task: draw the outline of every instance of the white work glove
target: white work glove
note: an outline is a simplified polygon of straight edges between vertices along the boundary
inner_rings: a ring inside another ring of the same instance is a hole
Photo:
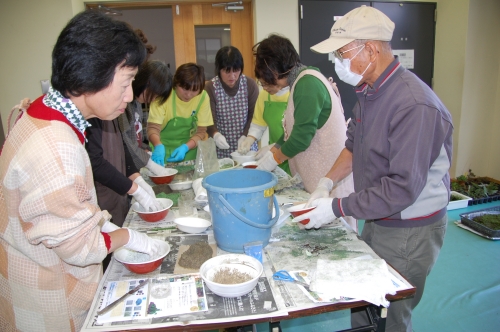
[[[267,126],[262,126],[252,123],[251,124],[248,132],[248,136],[252,136],[256,139],[254,140],[260,140],[262,137],[264,133],[267,128]]]
[[[151,196],[155,198],[156,197],[154,191],[150,185],[146,183],[142,176],[138,176],[133,182],[135,183],[143,189]]]
[[[240,139],[238,142],[238,150],[237,150],[240,155],[245,155],[249,152],[252,145],[255,141],[256,140],[252,137],[248,136],[242,136],[243,140]]]
[[[274,158],[274,156],[272,152],[271,151],[267,151],[265,155],[260,159],[257,162],[257,169],[260,170],[273,171],[278,165],[278,164]]]
[[[120,229],[120,227],[119,227],[110,221],[109,220],[105,222],[101,228],[101,232],[105,233],[109,233],[114,231],[118,229]]]
[[[258,151],[255,156],[256,161],[257,160],[260,160],[262,158],[266,155],[266,153],[270,151],[273,146],[274,148],[274,143],[263,147],[260,149]]]
[[[158,176],[163,176],[168,174],[168,172],[165,167],[162,166],[156,163],[151,159],[149,159],[146,165],[146,167],[153,175]]]
[[[128,243],[124,246],[125,248],[144,253],[148,254],[153,257],[159,253],[161,249],[161,241],[151,238],[145,234],[132,230],[128,228],[124,228],[129,231],[129,239]]]
[[[311,195],[306,205],[305,204],[305,208],[307,208],[311,206],[313,201],[320,198],[328,198],[330,193],[333,188],[334,184],[332,180],[330,178],[324,177],[319,180],[317,187]]]
[[[242,135],[238,140],[238,145],[239,147],[241,143],[245,140],[246,136],[244,135]]]
[[[299,222],[306,219],[311,219],[305,226],[306,229],[315,228],[319,228],[323,225],[333,222],[337,218],[334,213],[332,208],[332,204],[333,198],[320,198],[313,201],[312,206],[316,206],[316,208],[304,214],[294,218],[294,222]]]
[[[145,191],[141,186],[138,186],[138,188],[135,192],[131,194],[136,200],[145,210],[146,211],[153,211],[151,212],[157,211],[163,208],[159,202],[157,201],[155,196],[152,196]]]
[[[225,137],[219,132],[218,132],[213,136],[214,142],[215,140],[216,146],[220,149],[229,149],[230,147]]]

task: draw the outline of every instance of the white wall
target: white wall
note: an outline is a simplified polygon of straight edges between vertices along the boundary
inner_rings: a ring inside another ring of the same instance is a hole
[[[2,0],[0,7],[0,59],[0,101],[1,99],[0,110],[5,133],[7,128],[7,118],[12,107],[25,97],[35,99],[42,94],[40,80],[50,79],[51,71],[51,53],[57,37],[64,26],[73,15],[71,2],[67,0],[46,0],[42,1],[20,0]]]
[[[274,33],[280,34],[288,38],[299,53],[299,37],[298,0],[253,0],[254,6],[254,38],[256,43],[266,38],[269,34]]]
[[[500,138],[498,134],[500,127],[500,104],[498,103],[500,91],[499,79],[500,63],[500,45],[498,33],[500,33],[500,2],[496,0],[470,0],[467,30],[465,59],[464,82],[461,99],[462,103],[461,120],[458,127],[459,136],[456,142],[458,152],[456,162],[456,173],[461,174],[470,169],[477,175],[486,175],[500,180],[500,165],[499,161],[500,145]]]

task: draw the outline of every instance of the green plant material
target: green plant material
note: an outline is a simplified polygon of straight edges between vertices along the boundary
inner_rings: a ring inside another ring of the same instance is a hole
[[[500,214],[486,214],[479,216],[475,217],[472,219],[473,221],[481,224],[490,229],[495,230],[500,230]]]
[[[478,177],[469,169],[468,174],[459,176],[455,179],[451,179],[450,188],[452,190],[475,199],[478,199],[493,196],[497,194],[500,188],[498,184],[484,179],[485,178]]]
[[[450,201],[457,201],[465,199],[466,198],[461,197],[463,196],[454,195],[452,194],[450,198]]]
[[[178,174],[182,174],[187,173],[191,171],[194,171],[194,165],[177,165],[177,166],[172,167],[178,171]]]
[[[228,163],[229,164],[222,164],[224,165],[220,166],[220,170],[225,169],[227,169],[233,167],[233,165]]]
[[[157,199],[158,198],[167,198],[173,201],[173,205],[171,206],[176,207],[178,206],[178,200],[181,194],[179,193],[165,193],[163,192],[156,194]]]
[[[167,194],[163,192],[156,194],[156,198],[167,198]]]

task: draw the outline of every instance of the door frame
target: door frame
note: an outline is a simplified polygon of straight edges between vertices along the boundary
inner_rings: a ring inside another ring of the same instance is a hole
[[[251,0],[243,0],[244,10],[236,12],[225,11],[224,7],[212,7],[213,0],[198,0],[194,1],[178,0],[179,1],[145,2],[100,2],[85,3],[86,9],[95,9],[98,5],[102,5],[108,8],[115,9],[123,9],[160,8],[171,7],[174,36],[174,41],[175,63],[177,67],[183,63],[192,62],[196,62],[196,51],[194,31],[195,25],[229,25],[231,29],[231,45],[237,47],[242,54],[245,61],[245,64],[243,73],[248,77],[255,78],[254,69],[254,60],[252,49],[254,43],[253,14],[253,5]],[[244,24],[238,24],[242,16],[242,12],[245,12],[247,19]],[[184,19],[187,14],[188,20]],[[178,7],[180,15],[177,14]]]

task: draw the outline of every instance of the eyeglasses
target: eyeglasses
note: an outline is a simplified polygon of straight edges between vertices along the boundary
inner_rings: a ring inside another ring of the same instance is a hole
[[[340,52],[337,50],[332,52],[334,56],[340,60],[344,60],[343,59],[342,55],[346,53],[359,48],[364,46],[364,44],[362,44],[350,49],[349,49],[345,51]]]

